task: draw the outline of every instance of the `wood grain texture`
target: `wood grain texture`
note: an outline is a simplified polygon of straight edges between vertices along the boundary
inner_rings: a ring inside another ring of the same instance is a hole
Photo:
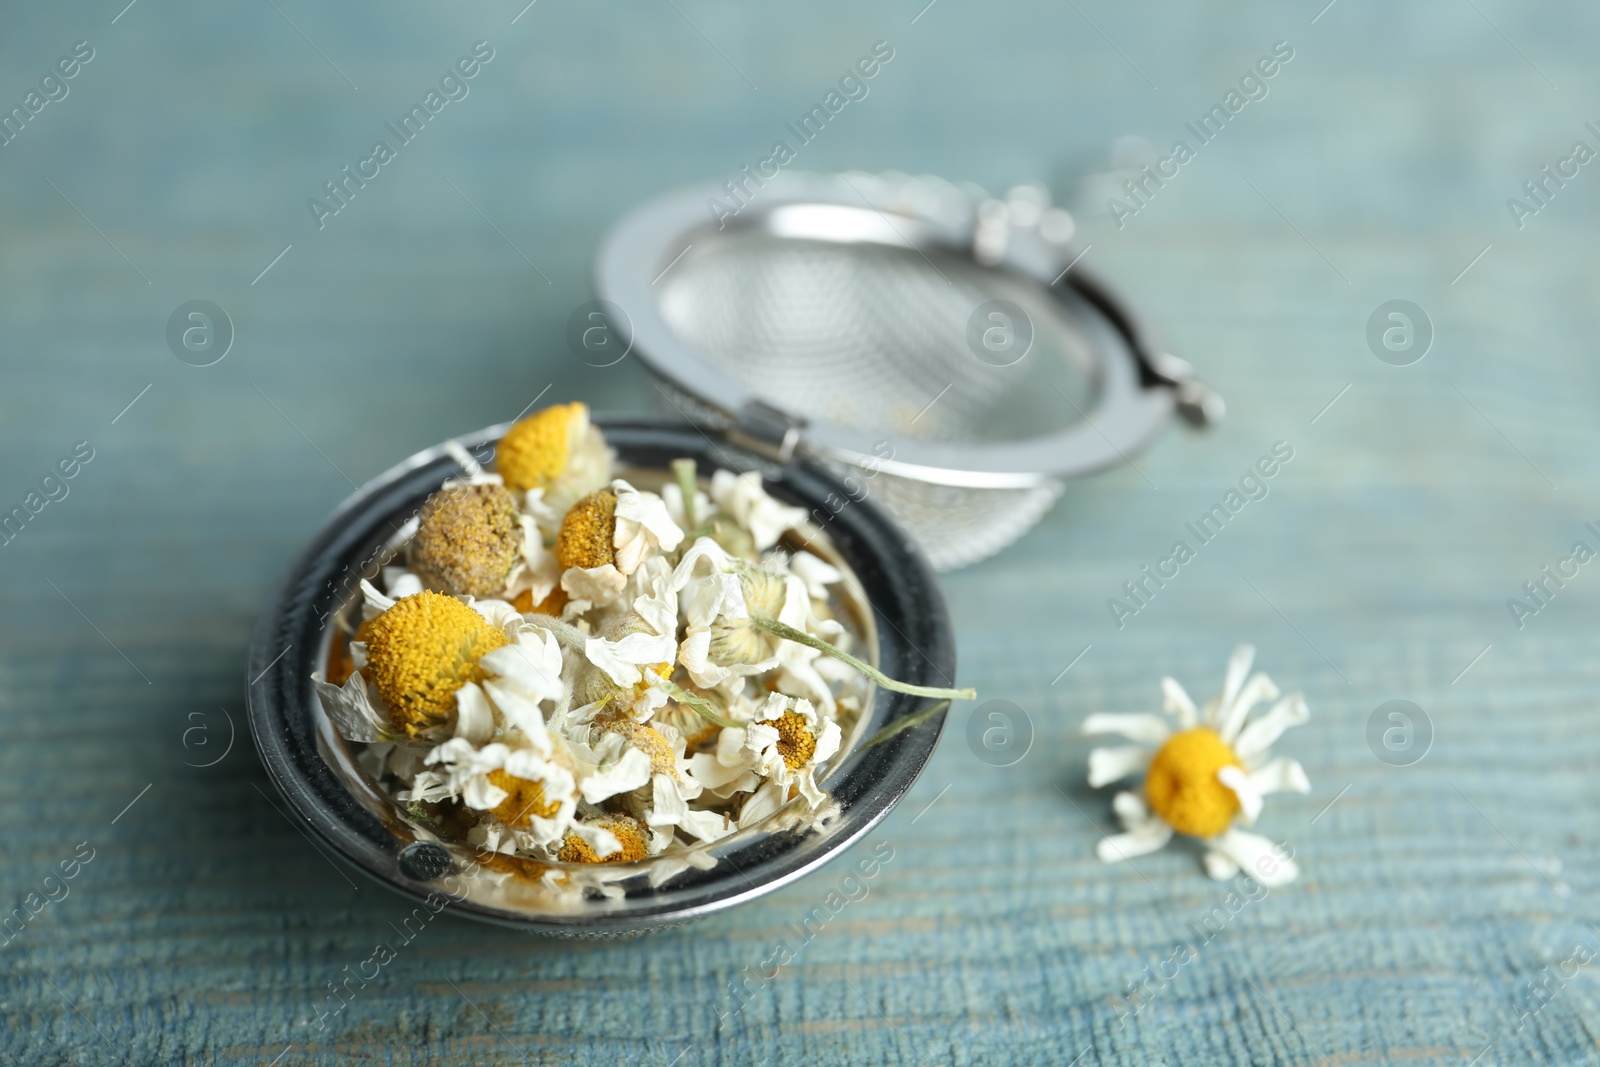
[[[1600,174],[1589,164],[1518,230],[1504,202],[1599,120],[1593,52],[1600,16],[1581,5],[1409,4],[1150,3],[848,4],[595,4],[319,5],[73,2],[8,13],[0,42],[0,105],[9,108],[80,39],[96,56],[0,155],[0,506],[20,504],[51,465],[85,439],[96,456],[0,555],[0,908],[20,907],[81,841],[95,850],[61,899],[0,948],[0,1061],[22,1064],[1229,1064],[1593,1063],[1600,1012],[1592,966],[1549,982],[1579,943],[1598,949],[1596,571],[1589,565],[1519,630],[1504,603],[1599,521],[1594,227]],[[650,404],[639,366],[584,367],[562,341],[601,233],[625,209],[670,185],[737,173],[880,38],[896,57],[797,160],[796,167],[922,170],[991,186],[1040,176],[1080,212],[1091,261],[1147,306],[1229,402],[1230,420],[1203,438],[1175,430],[1128,468],[1074,486],[1044,523],[1003,556],[946,578],[965,683],[1026,709],[1035,739],[1016,766],[990,768],[967,749],[963,705],[922,781],[873,838],[895,849],[879,878],[743,1006],[729,991],[844,875],[835,868],[700,925],[621,943],[551,944],[441,917],[320,1030],[325,989],[397,933],[402,901],[334,865],[287,821],[244,736],[212,767],[242,715],[248,630],[280,572],[316,523],[356,484],[422,446],[513,415],[540,392],[618,409]],[[1110,797],[1087,789],[1078,721],[1092,710],[1151,710],[1163,672],[1208,696],[1241,639],[1282,686],[1306,690],[1314,718],[1280,745],[1306,764],[1315,792],[1271,800],[1261,828],[1293,842],[1305,876],[1244,909],[1134,1017],[1120,1020],[1119,995],[1225,898],[1185,847],[1109,868],[1092,859]],[[1280,39],[1295,58],[1121,230],[1079,183],[1125,134],[1168,145]],[[1118,630],[1104,604],[1279,439],[1296,458],[1148,607]],[[320,232],[305,204],[480,39],[496,58]],[[1362,336],[1372,309],[1395,297],[1422,304],[1438,332],[1427,359],[1402,369],[1375,360]],[[226,360],[196,369],[166,350],[166,318],[191,298],[220,303],[238,330]],[[1388,767],[1367,748],[1367,718],[1391,697],[1422,705],[1437,736],[1420,764]]]

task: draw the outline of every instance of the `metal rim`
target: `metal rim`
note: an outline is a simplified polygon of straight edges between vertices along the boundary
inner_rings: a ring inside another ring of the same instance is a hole
[[[422,902],[438,890],[438,883],[408,875],[399,854],[412,840],[403,825],[384,821],[348,789],[318,749],[330,735],[308,677],[320,664],[327,621],[364,569],[371,546],[386,541],[457,466],[440,447],[416,454],[367,483],[339,505],[296,560],[256,626],[247,671],[249,720],[256,747],[270,777],[298,818],[348,863],[399,893]],[[842,812],[824,833],[783,832],[761,836],[709,871],[689,870],[655,891],[629,888],[627,897],[571,912],[530,914],[464,900],[451,901],[456,914],[554,936],[607,936],[673,925],[770,893],[828,861],[879,823],[913,784],[937,744],[948,710],[941,710],[878,744],[855,751],[824,780]],[[844,506],[826,526],[835,547],[856,572],[878,624],[880,667],[916,685],[950,685],[955,675],[954,643],[946,608],[930,569],[909,537],[869,500]],[[761,471],[774,497],[822,512],[829,494],[848,499],[836,475],[804,460],[781,468],[682,424],[648,416],[595,417],[623,464],[663,468],[673,457],[692,456],[703,474],[718,468]],[[878,690],[863,736],[927,710],[927,700]],[[496,442],[508,426],[501,424],[458,439],[469,448]]]
[[[805,420],[798,443],[802,452],[851,463],[871,462],[889,473],[931,483],[978,488],[1026,488],[1116,465],[1153,438],[1174,410],[1173,383],[1154,369],[1158,358],[1133,312],[1079,265],[1057,277],[1058,257],[1020,244],[991,267],[1032,281],[1057,302],[1088,313],[1081,321],[1096,335],[1101,391],[1098,405],[1067,429],[1019,442],[945,444],[814,419]],[[597,292],[626,315],[634,348],[654,372],[735,422],[753,405],[768,406],[743,385],[715,371],[666,323],[656,299],[655,280],[703,234],[721,228],[706,205],[711,198],[728,196],[723,188],[708,184],[670,192],[635,209],[616,224],[604,240],[595,266]],[[862,191],[873,175],[782,175],[768,182],[730,225],[793,237],[793,207],[818,206],[849,210],[854,215],[836,213],[829,226],[804,234],[808,239],[926,249],[972,258],[977,227],[976,201],[967,196],[968,209],[919,210],[876,202]],[[887,438],[894,447],[892,460],[875,459],[874,444]]]

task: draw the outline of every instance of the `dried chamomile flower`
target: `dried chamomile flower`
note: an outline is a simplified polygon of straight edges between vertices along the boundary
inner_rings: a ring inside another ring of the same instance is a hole
[[[483,679],[480,658],[510,642],[503,631],[491,625],[480,613],[453,597],[427,590],[401,599],[369,624],[366,643],[368,676],[392,715],[393,724],[411,737],[447,721],[456,706],[456,693],[464,684]]]
[[[563,751],[543,754],[531,748],[516,748],[497,742],[478,747],[458,736],[436,747],[426,758],[427,764],[440,769],[420,773],[412,790],[401,799],[424,801],[458,799],[467,807],[494,817],[496,825],[493,835],[477,834],[472,843],[486,846],[492,851],[506,851],[501,844],[546,845],[561,839],[575,816],[580,793],[577,780]]]
[[[1200,711],[1175,679],[1163,678],[1164,709],[1180,729],[1173,731],[1168,719],[1154,714],[1093,714],[1084,721],[1084,734],[1120,733],[1136,744],[1092,750],[1089,759],[1089,785],[1099,787],[1144,770],[1143,793],[1121,792],[1112,803],[1127,832],[1102,839],[1096,850],[1101,861],[1112,862],[1161,849],[1176,832],[1198,837],[1210,847],[1204,859],[1207,872],[1216,879],[1232,878],[1242,870],[1264,885],[1279,886],[1295,879],[1299,868],[1266,837],[1238,829],[1234,822],[1253,824],[1263,808],[1263,795],[1284,790],[1309,793],[1310,785],[1299,762],[1289,759],[1269,759],[1269,748],[1287,728],[1305,723],[1309,715],[1302,693],[1278,699],[1278,689],[1264,673],[1248,677],[1255,649],[1240,645],[1229,661],[1223,692]],[[1251,718],[1252,709],[1266,700],[1278,700],[1266,713]]]
[[[615,564],[617,559],[615,546],[617,494],[610,488],[587,495],[573,505],[562,520],[556,543],[556,558],[563,568],[575,567],[587,570]]]
[[[506,798],[490,809],[493,815],[507,825],[522,828],[530,827],[533,818],[550,819],[560,810],[560,800],[546,797],[544,781],[517,777],[502,769],[495,769],[486,776],[489,784],[505,792]]]
[[[634,862],[649,856],[650,832],[640,821],[628,814],[607,814],[575,823],[565,836],[556,857],[564,862],[589,864]]]
[[[769,497],[756,474],[701,473],[691,459],[675,462],[660,495],[610,476],[611,457],[582,405],[561,405],[518,422],[501,442],[494,471],[461,445],[445,446],[464,472],[427,501],[404,565],[384,566],[379,588],[363,581],[362,630],[330,651],[329,678],[312,675],[324,708],[341,736],[368,746],[357,759],[410,818],[440,839],[476,849],[499,878],[521,877],[564,901],[595,893],[615,896],[646,860],[649,885],[718,862],[705,845],[743,828],[817,826],[839,809],[816,784],[869,695],[868,681],[924,696],[968,693],[899,684],[850,654],[850,631],[834,617],[829,586],[852,579],[844,570],[803,552],[793,557],[775,546],[806,515]]]
[[[683,533],[670,516],[661,496],[638,490],[620,478],[604,489],[579,500],[563,517],[556,538],[555,558],[562,569],[561,587],[572,599],[596,606],[607,605],[625,590],[629,579],[648,561],[674,551],[683,539]]]
[[[602,733],[616,733],[626,739],[627,743],[649,758],[652,774],[665,774],[675,778],[681,777],[678,764],[679,754],[672,743],[653,726],[637,722],[625,713],[615,710],[607,710],[595,716],[592,725]]]
[[[750,565],[729,555],[710,538],[701,538],[684,553],[673,576],[673,587],[682,590],[687,626],[678,657],[698,685],[718,685],[731,675],[760,673],[779,666],[780,642],[792,642],[834,658],[891,690],[921,696],[972,699],[976,694],[970,689],[919,686],[897,681],[805,629],[811,623],[809,594],[801,578]],[[783,665],[798,670],[804,665],[796,658]]]
[[[484,598],[498,597],[506,590],[507,580],[521,553],[523,536],[514,499],[503,485],[486,483],[454,486],[432,495],[421,510],[418,531],[410,547],[412,569],[428,588],[441,592]]]
[[[757,773],[782,786],[794,785],[813,809],[821,805],[824,795],[815,783],[815,769],[834,755],[840,747],[841,733],[838,723],[820,716],[809,701],[774,693],[768,697],[755,721],[745,728],[739,751]]]
[[[602,487],[610,479],[611,457],[599,430],[590,424],[587,407],[580,402],[549,407],[517,421],[496,446],[496,468],[508,489],[518,493],[541,489],[545,503],[560,511],[570,506],[573,501]]]
[[[718,508],[733,518],[750,536],[756,551],[763,552],[775,545],[783,533],[805,522],[807,515],[806,509],[780,504],[763,489],[759,473],[752,471],[736,475],[732,471],[718,470],[713,473],[711,481],[711,496]]]

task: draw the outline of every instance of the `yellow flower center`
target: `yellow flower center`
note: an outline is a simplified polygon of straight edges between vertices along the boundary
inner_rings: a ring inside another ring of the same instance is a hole
[[[524,614],[538,614],[559,617],[570,598],[567,593],[557,585],[543,600],[536,604],[532,601],[532,591],[526,589],[516,595],[511,602],[518,612]]]
[[[496,455],[496,468],[509,489],[520,493],[532,488],[547,488],[566,468],[570,455],[572,439],[572,422],[584,414],[584,404],[575,403],[546,408],[515,423],[498,444]]]
[[[676,753],[664,736],[649,725],[634,722],[625,711],[608,711],[596,716],[594,723],[602,732],[615,732],[625,737],[631,746],[642,752],[650,759],[652,774],[664,774],[678,780]]]
[[[647,856],[647,837],[644,826],[631,816],[618,814],[602,816],[591,824],[608,830],[617,838],[622,850],[601,858],[587,842],[575,832],[568,832],[565,836],[557,859],[571,863],[611,863],[634,862]]]
[[[1225,767],[1241,765],[1236,755],[1214,730],[1203,726],[1172,735],[1155,754],[1146,775],[1144,786],[1146,799],[1152,811],[1177,832],[1204,838],[1213,837],[1225,831],[1241,807],[1236,794],[1219,780],[1216,774]]]
[[[506,798],[492,810],[495,817],[510,826],[527,828],[533,815],[548,819],[559,811],[559,802],[547,801],[542,783],[513,776],[501,768],[488,773],[488,781],[508,794]]]
[[[418,532],[411,546],[413,567],[428,588],[480,598],[498,597],[502,593],[521,544],[514,499],[502,485],[483,484],[458,487],[432,495],[422,510]]]
[[[617,496],[610,490],[602,490],[580,499],[564,516],[557,538],[556,555],[562,567],[593,568],[616,562],[615,545]]]
[[[446,721],[455,708],[457,690],[465,683],[483,678],[478,662],[485,653],[510,643],[501,630],[490,625],[479,613],[454,598],[428,590],[401,599],[367,626],[368,674],[391,712],[395,726],[412,736]]]
[[[816,749],[816,738],[807,726],[805,718],[794,710],[788,710],[773,724],[779,733],[777,749],[787,766],[792,769],[801,768],[810,762]]]

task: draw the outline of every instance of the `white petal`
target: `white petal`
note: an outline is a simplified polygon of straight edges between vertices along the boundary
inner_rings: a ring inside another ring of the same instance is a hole
[[[1151,755],[1147,749],[1137,745],[1095,749],[1090,752],[1088,762],[1088,784],[1096,788],[1106,785],[1146,768]]]
[[[1241,689],[1253,663],[1256,649],[1252,645],[1242,644],[1236,648],[1230,657],[1226,670],[1224,688],[1217,701],[1217,707],[1224,712],[1231,707]]]
[[[642,492],[620,479],[611,483],[617,496],[614,541],[617,569],[624,575],[632,574],[656,546],[670,552],[677,548],[683,537],[683,532],[673,521],[662,499],[654,493]]]
[[[1251,772],[1249,776],[1251,785],[1262,795],[1283,791],[1310,793],[1310,784],[1303,768],[1297,761],[1290,759],[1277,759]]]
[[[511,632],[524,622],[523,618],[509,602],[499,599],[491,599],[473,600],[470,606],[491,625],[505,632]]]
[[[707,659],[709,652],[710,634],[708,630],[687,632],[678,649],[678,662],[690,670],[703,669],[708,665]]]
[[[426,756],[425,763],[430,766],[442,763],[450,764],[477,759],[484,753],[498,753],[501,760],[506,750],[504,745],[492,744],[484,747],[481,751],[469,741],[461,738],[452,738],[434,747]],[[501,765],[496,761],[486,769],[493,769]]]
[[[712,475],[711,495],[720,508],[751,533],[758,551],[764,551],[777,542],[783,532],[804,522],[806,518],[805,509],[783,505],[768,495],[762,486],[759,473],[753,471],[738,475],[726,470],[718,470]]]
[[[1132,831],[1103,838],[1096,844],[1096,855],[1102,862],[1112,863],[1157,851],[1169,842],[1173,834],[1172,828],[1157,820],[1138,831]]]
[[[1204,855],[1204,863],[1207,874],[1212,878],[1219,881],[1231,880],[1241,872],[1237,864],[1222,853],[1214,850],[1207,850]]]
[[[1180,683],[1170,677],[1164,677],[1161,682],[1164,710],[1176,717],[1181,728],[1186,730],[1194,727],[1198,724],[1199,714],[1192,700]]]
[[[565,694],[565,686],[561,679],[563,661],[559,644],[553,634],[546,630],[530,628],[519,635],[515,642],[485,654],[480,661],[485,670],[497,676],[508,686],[535,700],[560,700]]]
[[[778,616],[780,622],[798,629],[805,630],[809,621],[811,605],[809,594],[803,582],[792,574],[784,578],[785,590],[785,600]]]
[[[389,724],[371,703],[363,676],[353,672],[343,687],[337,687],[325,681],[320,672],[312,675],[312,679],[325,711],[339,734],[350,741],[373,742],[392,739],[393,731]]]
[[[641,596],[635,599],[634,604],[635,609],[656,634],[666,635],[669,639],[676,634],[678,617],[678,605],[676,596],[669,588],[659,591],[665,595]],[[670,582],[670,574],[663,579]]]
[[[1244,725],[1252,708],[1261,701],[1276,699],[1280,691],[1267,675],[1259,673],[1251,677],[1234,699],[1232,705],[1224,705],[1218,717],[1217,732],[1226,743],[1232,744]]]
[[[588,660],[603,671],[619,686],[630,687],[641,681],[640,664],[671,663],[678,648],[672,637],[638,633],[616,641],[591,636],[585,641],[584,654]]]
[[[588,844],[598,858],[604,858],[622,850],[622,845],[613,833],[602,826],[576,821],[568,829]]]
[[[718,736],[717,745],[717,761],[724,766],[743,768],[751,766],[746,750],[746,729],[741,727],[728,727],[722,729]]]
[[[658,887],[690,866],[689,858],[697,853],[672,853],[661,857],[653,862],[649,870],[648,883],[652,889]]]
[[[765,697],[755,713],[753,721],[758,722],[774,722],[780,719],[784,713],[792,709],[798,711],[800,710],[796,701],[781,692],[769,692]]]
[[[811,810],[816,811],[827,799],[827,794],[815,784],[814,768],[808,767],[795,773],[794,782],[800,795],[806,800]]]
[[[454,440],[448,440],[443,444],[443,448],[458,464],[470,480],[484,474],[483,468],[464,446]]]
[[[483,682],[483,690],[487,694],[508,724],[521,730],[535,750],[542,756],[548,757],[553,749],[546,724],[538,702],[531,699],[514,687],[490,679]]]
[[[688,774],[705,788],[712,790],[720,790],[729,783],[748,773],[749,767],[742,762],[731,766],[722,764],[712,753],[701,752],[694,755],[687,761],[689,765]]]
[[[580,785],[583,798],[589,803],[596,804],[615,795],[637,789],[651,780],[651,763],[649,757],[639,750],[629,747],[617,761],[584,777]]]
[[[390,599],[397,600],[425,590],[421,579],[406,569],[398,567],[385,567],[383,571],[386,591]]]
[[[732,672],[725,668],[709,662],[710,632],[705,630],[687,634],[678,651],[678,662],[686,668],[695,684],[703,688],[713,688],[732,676]]]
[[[827,586],[841,581],[843,576],[840,571],[809,552],[798,552],[790,562],[790,568],[806,585],[811,596],[816,599],[826,599],[828,595]]]
[[[1217,773],[1218,780],[1232,791],[1239,801],[1244,822],[1248,825],[1253,825],[1262,810],[1263,802],[1261,795],[1255,788],[1246,772],[1238,766],[1228,766],[1220,769]]]
[[[627,583],[626,575],[609,563],[597,568],[568,567],[562,574],[560,584],[562,589],[574,600],[585,600],[597,605],[608,604],[622,592]]]
[[[1304,724],[1309,718],[1309,711],[1302,693],[1293,693],[1279,701],[1267,712],[1249,723],[1239,734],[1233,746],[1236,753],[1242,760],[1249,762],[1264,754],[1287,728]]]
[[[1158,746],[1170,736],[1171,730],[1168,722],[1160,716],[1152,714],[1123,714],[1097,713],[1089,715],[1084,721],[1080,731],[1086,735],[1117,733],[1135,742]]]
[[[1112,806],[1113,810],[1127,830],[1137,830],[1156,818],[1149,810],[1143,798],[1135,792],[1123,791],[1115,795]]]
[[[781,669],[776,683],[783,691],[807,697],[831,714],[836,706],[832,688],[816,666],[817,652],[795,643],[786,641],[779,645],[777,658]],[[825,662],[834,663],[838,662],[830,658]],[[799,655],[807,651],[811,656]]]
[[[360,586],[364,600],[364,616],[370,619],[394,606],[395,600],[379,592],[366,578],[360,580]]]
[[[1294,880],[1299,872],[1297,865],[1266,837],[1231,828],[1221,835],[1208,841],[1209,845],[1235,863],[1243,872],[1254,880],[1269,887],[1278,887]]]
[[[831,758],[839,749],[842,735],[839,725],[830,719],[824,725],[821,732],[817,737],[816,744],[812,759],[813,763],[820,764]]]
[[[673,587],[680,590],[684,587],[695,572],[697,564],[704,559],[710,564],[710,572],[730,573],[734,564],[733,558],[711,538],[702,536],[695,541],[684,553],[673,573]]]
[[[472,776],[465,784],[462,794],[462,800],[468,807],[484,811],[495,808],[509,796],[508,792],[490,783],[486,776]]]
[[[780,736],[776,728],[760,723],[754,723],[745,729],[744,753],[762,768],[776,761],[780,767],[784,762],[776,747]]]
[[[494,730],[493,710],[483,690],[476,683],[468,682],[456,691],[457,716],[454,736],[474,745],[481,745],[489,740]]]
[[[738,823],[739,829],[746,829],[757,825],[778,811],[783,805],[787,789],[774,782],[767,782],[746,800],[740,812]]]
[[[675,825],[702,841],[714,841],[732,832],[733,828],[724,815],[690,809],[681,794],[676,782],[666,774],[656,774],[652,782],[654,809],[647,818],[647,824],[653,827]]]

